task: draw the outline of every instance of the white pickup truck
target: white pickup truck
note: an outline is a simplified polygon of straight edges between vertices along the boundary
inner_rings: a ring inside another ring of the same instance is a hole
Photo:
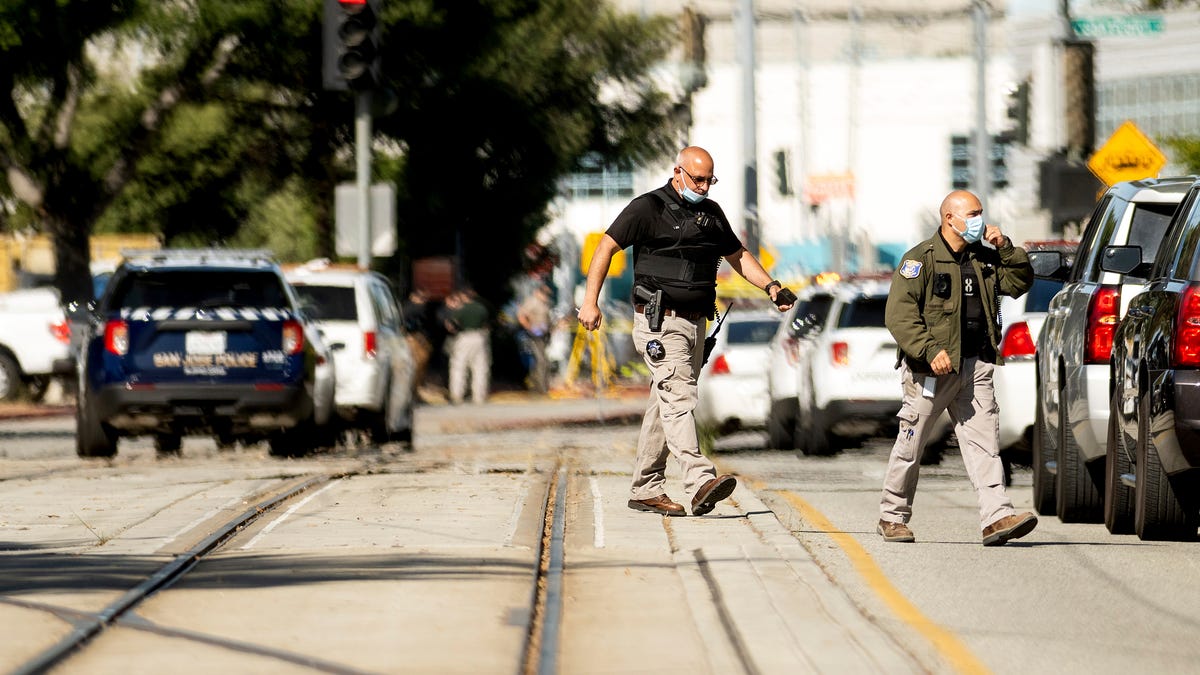
[[[70,376],[75,370],[70,348],[70,327],[60,303],[57,290],[50,288],[31,288],[0,294],[0,401],[11,401],[27,393],[34,399],[40,398],[53,376]]]

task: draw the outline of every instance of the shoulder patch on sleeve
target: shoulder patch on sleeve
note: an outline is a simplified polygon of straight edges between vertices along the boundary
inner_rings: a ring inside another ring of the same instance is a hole
[[[919,261],[911,259],[905,259],[899,269],[899,274],[903,277],[909,279],[914,279],[919,275],[922,268],[922,263]]]

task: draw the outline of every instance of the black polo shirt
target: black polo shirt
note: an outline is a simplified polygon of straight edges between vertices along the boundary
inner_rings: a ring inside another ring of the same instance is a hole
[[[664,307],[683,311],[711,312],[715,302],[716,270],[721,258],[738,252],[743,247],[719,205],[710,198],[694,205],[682,199],[668,181],[666,185],[632,200],[617,217],[606,232],[621,248],[634,247],[634,283],[653,291],[662,289]],[[645,256],[659,256],[683,259],[692,263],[697,273],[691,280],[685,280],[639,270],[638,261]]]

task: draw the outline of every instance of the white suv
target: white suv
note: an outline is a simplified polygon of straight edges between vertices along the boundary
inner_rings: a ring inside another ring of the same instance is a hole
[[[412,442],[415,364],[404,331],[401,311],[385,276],[350,266],[333,265],[324,259],[286,270],[286,278],[295,290],[303,310],[316,321],[324,340],[333,351],[337,385],[334,399],[338,414],[350,427],[367,431],[374,442],[396,441],[406,443]]]
[[[771,400],[766,422],[769,447],[784,450],[793,449],[798,410],[797,370],[803,357],[823,326],[833,301],[832,290],[826,285],[815,284],[806,287],[798,293],[798,300],[784,316],[770,344],[768,379],[768,395]]]
[[[863,435],[865,422],[869,427],[864,433],[872,433],[893,423],[901,404],[900,372],[895,369],[897,344],[885,325],[884,316],[890,281],[876,280],[860,280],[843,283],[834,293],[834,301],[821,331],[805,354],[798,370],[797,386],[799,413],[795,439],[796,448],[806,455],[824,455],[838,449],[843,438],[851,434]]]

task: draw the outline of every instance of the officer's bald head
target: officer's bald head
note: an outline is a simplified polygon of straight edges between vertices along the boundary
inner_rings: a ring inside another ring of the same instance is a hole
[[[678,154],[676,160],[676,165],[684,169],[693,175],[708,176],[712,174],[714,166],[714,161],[710,154],[704,149],[698,146],[689,146],[682,149]]]
[[[981,204],[977,196],[970,192],[965,190],[955,190],[947,195],[942,202],[940,208],[940,218],[942,222],[945,222],[947,215],[960,215],[974,211],[981,208]]]

